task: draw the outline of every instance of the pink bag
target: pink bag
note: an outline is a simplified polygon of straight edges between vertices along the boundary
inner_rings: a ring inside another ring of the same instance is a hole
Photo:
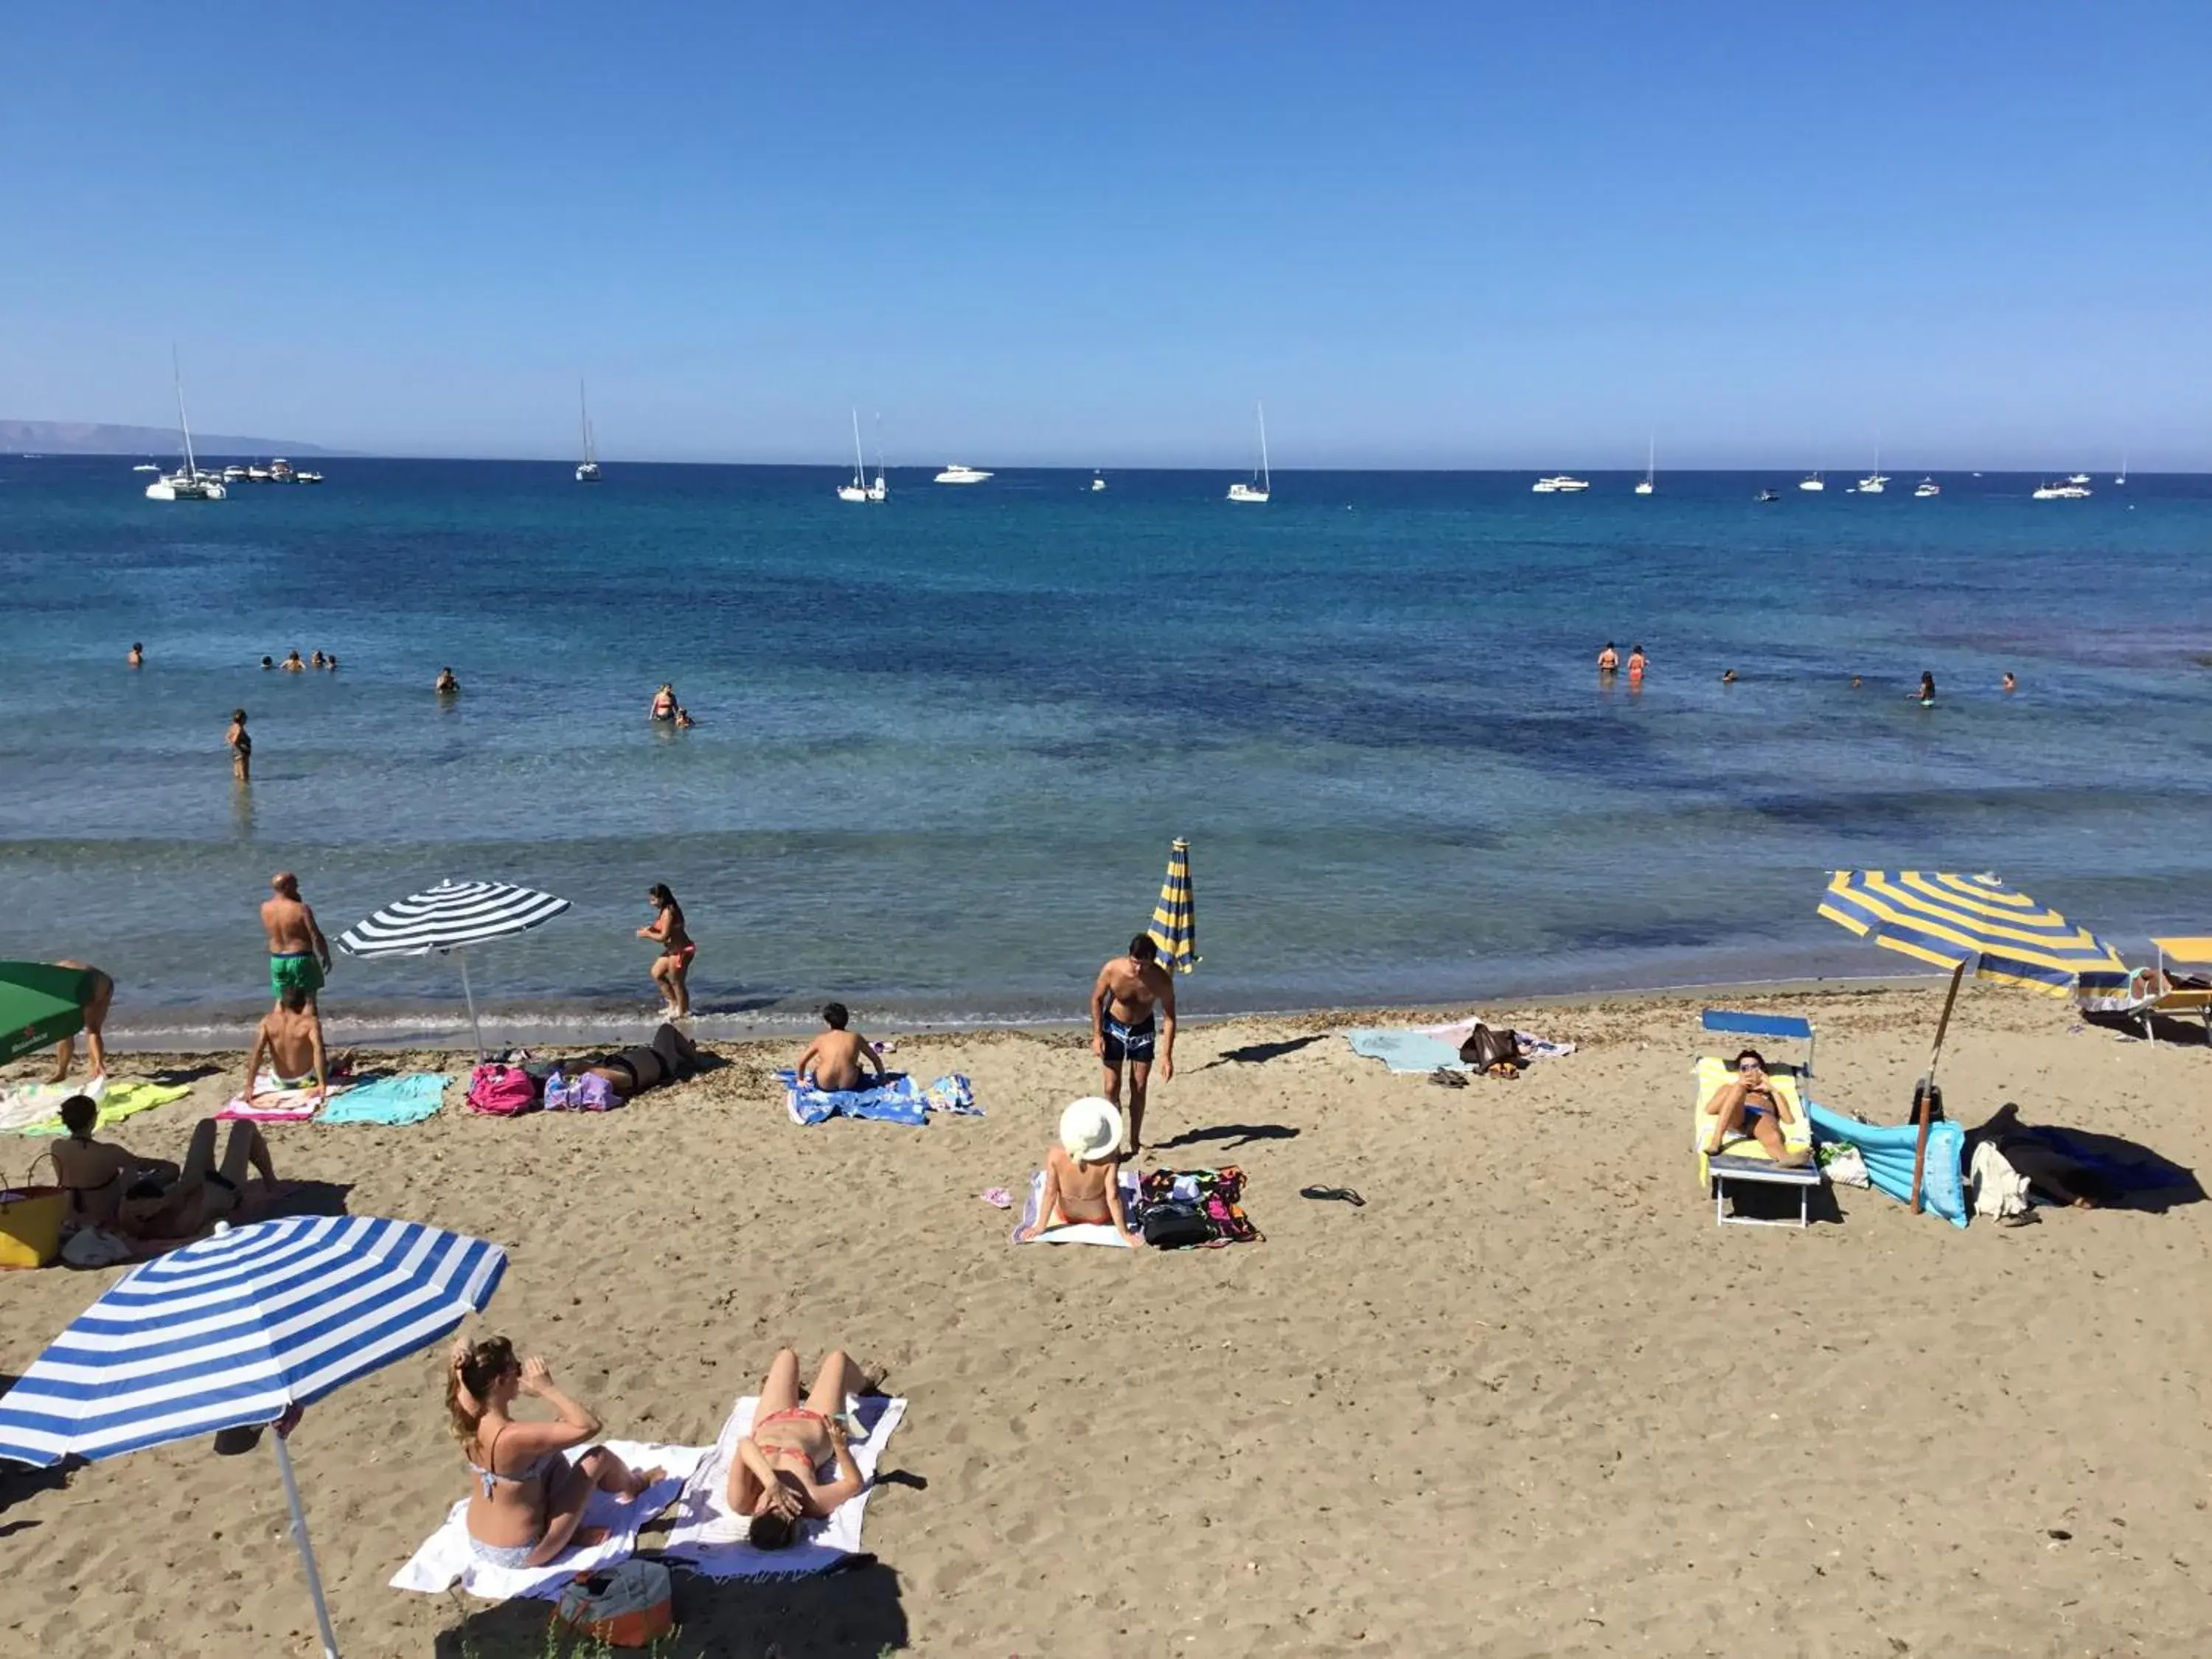
[[[472,1072],[465,1102],[476,1112],[500,1115],[513,1115],[534,1109],[538,1099],[536,1082],[522,1068],[499,1064],[479,1065]]]

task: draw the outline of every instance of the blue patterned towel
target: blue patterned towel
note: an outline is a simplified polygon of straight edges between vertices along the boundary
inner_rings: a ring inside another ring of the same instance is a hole
[[[793,1121],[806,1127],[841,1115],[922,1127],[930,1111],[966,1115],[982,1115],[981,1109],[975,1104],[969,1080],[959,1073],[941,1077],[924,1088],[906,1074],[888,1074],[884,1082],[860,1091],[826,1091],[800,1082],[794,1071],[785,1069],[776,1074],[786,1088],[787,1109]]]

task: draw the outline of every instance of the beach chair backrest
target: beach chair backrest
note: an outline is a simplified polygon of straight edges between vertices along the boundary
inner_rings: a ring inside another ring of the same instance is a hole
[[[1804,1079],[1810,1080],[1814,1071],[1814,1030],[1810,1021],[1801,1018],[1706,1008],[1701,1014],[1702,1029],[1710,1033],[1802,1042],[1805,1056],[1798,1069]]]

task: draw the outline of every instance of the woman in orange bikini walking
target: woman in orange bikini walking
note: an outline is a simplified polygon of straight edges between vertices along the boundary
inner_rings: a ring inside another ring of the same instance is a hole
[[[665,884],[656,884],[648,890],[648,899],[657,910],[655,921],[637,930],[637,936],[659,944],[662,951],[652,965],[651,975],[664,999],[666,1012],[670,1018],[684,1018],[690,1012],[687,982],[688,970],[697,948],[688,935],[683,910]]]
[[[849,1451],[844,1414],[848,1395],[874,1390],[860,1367],[842,1351],[826,1357],[803,1404],[798,1397],[799,1355],[787,1348],[776,1355],[763,1382],[751,1431],[741,1439],[729,1472],[725,1499],[732,1513],[751,1516],[747,1540],[757,1549],[776,1550],[793,1543],[802,1519],[825,1519],[842,1503],[860,1492],[866,1484]],[[825,1484],[818,1479],[823,1466],[835,1462],[834,1479]]]

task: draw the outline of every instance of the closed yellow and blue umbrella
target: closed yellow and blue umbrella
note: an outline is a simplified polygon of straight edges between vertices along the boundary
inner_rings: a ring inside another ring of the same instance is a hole
[[[1844,871],[1832,876],[1819,914],[1885,947],[1942,968],[1972,970],[1976,977],[2064,996],[2085,978],[2094,983],[2127,973],[2118,954],[2105,941],[1991,876],[1902,872]]]
[[[1158,948],[1161,960],[1181,972],[1189,973],[1200,959],[1196,952],[1194,903],[1189,867],[1188,842],[1181,837],[1172,842],[1167,873],[1148,933]]]

